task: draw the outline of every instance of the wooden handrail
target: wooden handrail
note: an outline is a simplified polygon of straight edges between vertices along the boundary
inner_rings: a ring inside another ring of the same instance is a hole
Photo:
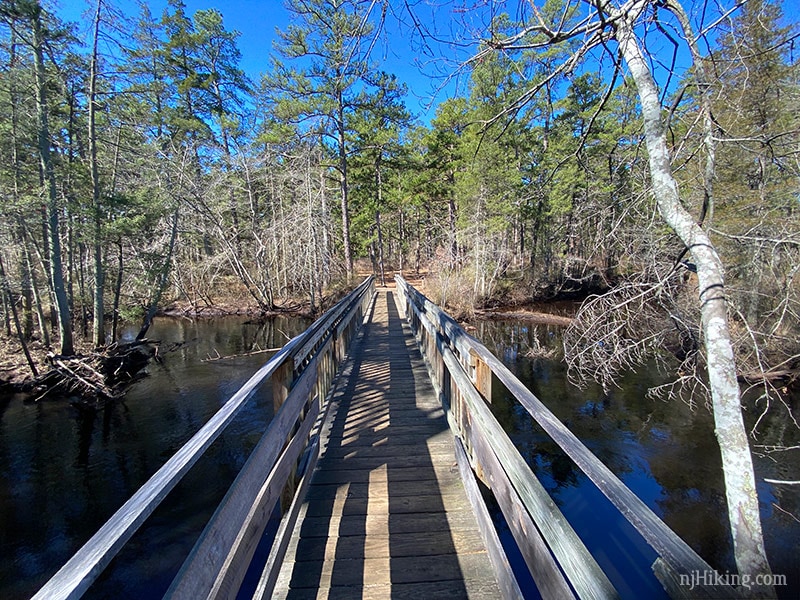
[[[513,533],[516,527],[524,528],[520,515],[512,512],[514,501],[505,500],[509,512],[503,507],[505,495],[513,494],[521,500],[573,588],[580,597],[593,597],[591,589],[580,590],[583,574],[574,581],[570,579],[573,567],[563,563],[561,543],[547,532],[548,524],[540,522],[536,507],[529,503],[524,477],[536,478],[533,474],[523,470],[519,453],[510,454],[505,439],[485,403],[491,401],[491,373],[542,428],[591,480],[654,549],[659,557],[653,567],[656,575],[669,593],[689,593],[677,585],[680,575],[689,575],[693,572],[711,572],[712,568],[676,534],[609,469],[498,359],[479,341],[465,332],[454,319],[400,277],[396,275],[397,288],[408,319],[418,336],[420,345],[429,363],[434,352],[440,355],[448,376],[444,379],[444,369],[431,366],[432,379],[438,379],[444,403],[449,404],[449,419],[455,433],[463,442],[472,466],[493,490]],[[692,592],[693,597],[734,597],[738,593],[732,587],[697,587]],[[551,597],[559,597],[557,572],[550,568],[551,580],[538,565],[539,573],[530,571],[539,586],[555,585]],[[521,532],[515,536],[525,557],[527,544],[539,544],[538,538]],[[573,550],[582,555],[581,544]],[[538,549],[530,548],[527,553],[534,555]],[[567,551],[566,558],[571,561],[571,553]]]
[[[187,558],[166,595],[170,598],[193,600],[197,598],[235,598],[245,576],[261,537],[276,506],[283,498],[288,504],[297,492],[296,481],[304,474],[298,471],[298,460],[310,445],[314,445],[311,434],[320,416],[325,414],[327,407],[326,398],[341,356],[345,355],[348,344],[357,331],[366,305],[373,298],[374,278],[368,278],[308,330],[297,351],[283,363],[293,369],[289,381],[283,381],[289,391],[285,399],[279,393],[275,416]]]
[[[306,331],[292,339],[252,376],[192,438],[183,446],[122,505],[112,516],[64,565],[34,596],[34,600],[79,599],[147,518],[231,422],[254,392],[282,366],[288,362],[301,368],[303,363],[310,365],[321,348],[329,352],[337,329],[341,329],[343,317],[354,317],[360,312],[352,310],[354,306],[364,306],[374,293],[374,277],[368,277],[354,290],[310,326]],[[326,359],[328,364],[313,381],[309,388],[316,388],[319,377],[330,380],[330,371],[336,361]],[[284,464],[277,456],[268,456],[260,466],[267,475],[273,470],[275,461]],[[293,425],[298,421],[298,415],[290,416],[290,404],[282,419]],[[266,435],[276,428],[269,428]],[[314,338],[315,344],[308,344]],[[349,341],[341,340],[344,345]]]

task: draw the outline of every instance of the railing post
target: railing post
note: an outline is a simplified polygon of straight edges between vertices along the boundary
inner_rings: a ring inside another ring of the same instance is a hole
[[[288,396],[294,379],[294,359],[290,355],[276,370],[273,375],[271,380],[273,397],[274,414],[276,414],[283,404]]]
[[[474,350],[470,349],[471,376],[475,387],[487,403],[492,404],[492,370],[479,356]]]
[[[279,410],[288,397],[295,379],[294,366],[294,357],[288,356],[286,360],[278,367],[272,377],[273,407],[273,414],[277,414]],[[281,497],[281,512],[283,513],[290,505],[296,489],[296,476],[290,475],[282,492]],[[297,423],[291,430],[287,443],[291,439],[297,427]],[[301,419],[305,412],[304,409],[301,413]]]

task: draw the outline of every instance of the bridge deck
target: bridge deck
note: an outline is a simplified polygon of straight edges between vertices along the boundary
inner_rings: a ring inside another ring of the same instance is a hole
[[[314,474],[277,583],[276,598],[499,598],[495,577],[455,463],[453,440],[411,332],[397,311],[392,290],[379,290],[370,318],[353,347],[334,396],[325,452]]]

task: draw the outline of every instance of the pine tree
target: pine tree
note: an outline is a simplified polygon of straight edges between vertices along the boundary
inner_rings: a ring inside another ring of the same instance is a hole
[[[353,260],[350,215],[350,138],[351,134],[350,115],[359,110],[362,99],[379,86],[371,74],[376,71],[370,57],[377,29],[371,12],[376,3],[363,0],[291,0],[286,4],[293,21],[285,31],[280,32],[276,48],[283,60],[273,60],[272,73],[264,80],[265,88],[271,98],[272,110],[277,120],[297,125],[303,133],[318,137],[330,153],[339,184],[342,227],[342,246],[348,280],[353,274]]]

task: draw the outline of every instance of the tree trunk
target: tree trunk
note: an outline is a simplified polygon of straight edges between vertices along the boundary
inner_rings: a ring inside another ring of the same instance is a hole
[[[458,256],[457,227],[457,220],[455,200],[451,197],[448,201],[448,221],[449,243],[449,268],[455,268]]]
[[[375,215],[377,232],[378,256],[379,270],[380,268],[381,285],[385,287],[386,283],[385,277],[383,240],[380,208],[382,205],[382,181],[380,165],[380,159],[376,167],[376,179],[378,208]]]
[[[43,345],[49,349],[51,343],[48,324],[45,318],[42,298],[38,287],[35,270],[30,248],[29,233],[25,227],[24,222],[20,216],[19,221],[23,236],[22,241],[22,248],[25,261],[25,269],[28,274],[28,278],[30,282],[32,294],[42,341]]]
[[[338,137],[339,171],[341,202],[343,247],[347,277],[348,282],[352,280],[354,267],[350,235],[349,199],[348,196],[348,164],[346,148],[345,125],[345,118],[344,114],[342,94],[340,90],[337,95],[338,107]]]
[[[58,323],[61,345],[60,354],[65,355],[74,354],[72,323],[65,286],[61,254],[60,233],[55,175],[50,153],[50,139],[46,90],[46,79],[43,48],[44,43],[41,19],[41,7],[37,4],[30,15],[33,32],[33,48],[35,64],[36,97],[38,128],[38,147],[41,170],[47,190],[48,204],[47,209],[49,225],[50,249],[49,256],[50,274],[57,310]]]
[[[0,255],[0,280],[3,296],[7,299],[10,311],[13,317],[16,332],[28,365],[34,377],[38,377],[38,372],[28,349],[23,330],[21,326],[14,299],[8,283],[2,258]]]
[[[121,290],[123,279],[123,268],[124,264],[123,245],[121,239],[118,242],[118,257],[117,274],[114,289],[114,297],[112,313],[112,325],[111,338],[112,342],[116,342],[118,335],[119,311],[119,307],[121,295]]]
[[[11,116],[11,134],[12,192],[15,206],[19,205],[20,162],[18,152],[18,126],[19,122],[17,105],[19,101],[15,77],[10,77],[9,95]],[[31,273],[25,261],[26,255],[24,251],[20,256],[19,265],[21,277],[21,289],[24,302],[23,307],[23,328],[25,340],[31,340],[33,327],[33,293],[31,279]],[[16,35],[12,27],[9,51],[9,65],[13,71],[17,64],[16,41]],[[26,250],[25,230],[22,223],[22,216],[17,216],[19,242]]]
[[[163,266],[159,272],[155,290],[140,330],[136,337],[137,341],[144,339],[148,330],[157,311],[158,305],[168,282],[178,231],[179,215],[179,208],[176,208],[173,216],[173,220],[169,244]]]
[[[102,0],[97,0],[94,24],[93,47],[90,68],[88,107],[88,137],[91,183],[92,181],[93,237],[94,288],[93,293],[93,322],[92,341],[95,346],[105,345],[104,312],[104,293],[105,271],[103,260],[102,231],[102,208],[100,204],[101,193],[98,168],[96,123],[97,101],[96,103],[97,88],[98,52],[99,35],[101,16]]]
[[[753,577],[770,573],[764,545],[752,460],[742,415],[736,367],[728,324],[723,265],[709,237],[681,204],[677,184],[672,172],[658,89],[634,34],[630,21],[620,18],[617,22],[616,36],[623,56],[631,72],[641,102],[653,189],[660,214],[691,252],[697,268],[700,306],[716,432],[722,459],[730,524],[733,537],[735,557],[739,574]],[[774,595],[774,590],[770,588],[757,590],[758,595]]]

